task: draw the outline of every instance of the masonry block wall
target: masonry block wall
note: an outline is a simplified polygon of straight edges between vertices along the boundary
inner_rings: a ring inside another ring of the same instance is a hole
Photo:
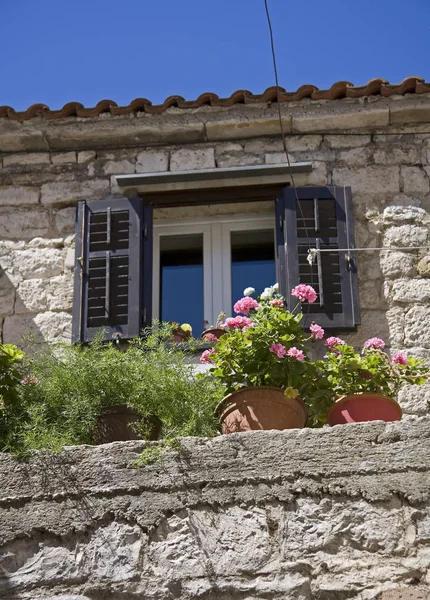
[[[135,464],[144,446],[144,442],[119,442],[97,447],[71,447],[56,455],[35,454],[23,463],[5,454],[0,457],[0,597],[4,600],[134,600],[286,600],[424,600],[430,597],[430,443],[430,418],[412,417],[393,424],[375,423],[338,426],[331,428],[236,434],[211,439],[185,438],[183,453],[167,452],[161,463],[135,468]]]
[[[79,199],[99,199],[123,194],[113,177],[118,174],[141,173],[285,163],[276,105],[269,102],[220,108],[205,106],[195,109],[173,107],[158,115],[138,111],[116,116],[114,111],[86,117],[45,118],[42,114],[25,121],[0,116],[0,340],[23,345],[22,337],[31,333],[38,339],[47,341],[70,340],[74,254],[75,207]],[[312,161],[312,173],[295,177],[299,185],[351,185],[355,216],[355,234],[358,247],[401,247],[394,251],[367,251],[358,253],[359,283],[362,324],[357,331],[342,336],[358,346],[366,339],[375,335],[382,337],[393,350],[405,349],[425,358],[430,357],[430,252],[418,248],[429,244],[430,187],[430,93],[308,101],[281,103],[282,117],[292,161]],[[410,387],[400,398],[406,412],[422,414],[427,410],[426,389]],[[164,218],[161,210],[155,218]]]

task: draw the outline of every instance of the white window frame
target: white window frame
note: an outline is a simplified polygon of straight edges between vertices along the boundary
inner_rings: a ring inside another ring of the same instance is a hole
[[[154,233],[153,252],[153,296],[152,300],[153,316],[156,320],[160,318],[159,308],[160,296],[160,236],[172,235],[203,234],[203,282],[204,304],[204,319],[211,324],[215,324],[218,314],[224,310],[228,315],[232,304],[231,281],[231,232],[238,231],[252,231],[264,229],[273,229],[275,247],[275,220],[273,212],[253,215],[240,214],[190,219],[154,221],[153,229]],[[179,290],[178,293],[186,293],[186,290]],[[199,335],[200,331],[193,334]]]

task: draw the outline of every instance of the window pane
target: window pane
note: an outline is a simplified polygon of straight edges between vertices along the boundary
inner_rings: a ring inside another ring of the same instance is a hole
[[[273,285],[276,281],[274,234],[273,228],[266,230],[244,231],[231,232],[231,239],[232,284],[232,305],[243,296],[243,290],[247,287],[254,287],[257,294],[261,293],[265,287]]]
[[[188,234],[184,235],[161,236],[160,241],[160,319],[164,321],[174,321],[180,323],[189,323],[192,327],[194,336],[198,337],[204,329],[203,324],[204,319],[203,304],[203,234]]]

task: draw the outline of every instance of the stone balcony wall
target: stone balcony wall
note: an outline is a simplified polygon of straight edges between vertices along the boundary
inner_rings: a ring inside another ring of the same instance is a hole
[[[0,593],[1,600],[130,600],[140,598],[148,600],[322,600],[425,599],[430,597],[430,418],[409,417],[401,422],[359,424],[312,430],[252,432],[208,439],[184,438],[182,452],[168,451],[160,463],[135,468],[144,442],[120,442],[98,447],[73,447],[51,456],[36,453],[24,462],[3,454],[0,461]]]

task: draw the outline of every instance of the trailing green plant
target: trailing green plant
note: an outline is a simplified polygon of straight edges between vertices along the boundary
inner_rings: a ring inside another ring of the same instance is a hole
[[[104,342],[102,332],[87,346],[62,344],[53,346],[45,346],[25,359],[25,375],[19,388],[19,400],[9,415],[11,426],[7,436],[0,437],[0,450],[24,451],[44,448],[57,451],[65,445],[93,443],[93,433],[97,416],[104,405],[124,404],[138,411],[143,416],[156,415],[163,421],[163,435],[167,438],[189,435],[211,436],[217,434],[217,425],[212,411],[223,394],[222,386],[210,376],[195,378],[195,370],[187,353],[176,344],[168,343],[172,331],[168,323],[145,330],[141,339],[132,340],[125,351],[120,350],[117,344]],[[144,422],[138,428],[144,440],[147,432]]]

